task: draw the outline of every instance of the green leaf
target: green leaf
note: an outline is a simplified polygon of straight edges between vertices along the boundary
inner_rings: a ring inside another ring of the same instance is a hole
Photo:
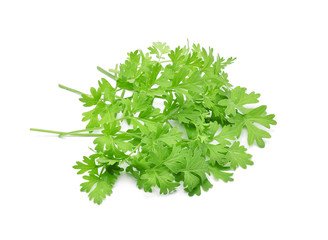
[[[115,174],[111,174],[110,172],[106,171],[105,172],[99,175],[92,174],[82,177],[87,181],[81,184],[81,191],[89,193],[89,199],[94,201],[94,203],[99,204],[101,204],[104,199],[112,194],[112,189],[117,179],[117,175],[120,173],[116,171]]]
[[[89,107],[95,105],[98,103],[101,97],[101,89],[96,90],[96,89],[92,87],[90,90],[91,94],[92,95],[82,94],[80,99],[79,100],[85,104],[82,106]]]
[[[89,172],[91,174],[96,174],[98,170],[98,166],[96,166],[95,159],[96,158],[91,157],[89,158],[85,156],[83,158],[83,162],[76,162],[76,165],[73,166],[74,169],[78,169],[79,171],[78,170],[77,174],[82,174],[86,172]]]
[[[124,141],[120,139],[115,139],[115,141],[114,141],[116,145],[117,145],[119,149],[123,150],[124,152],[129,151],[131,151],[135,146],[130,142]]]
[[[234,127],[237,133],[237,139],[240,136],[243,128],[245,126],[248,132],[248,144],[251,145],[256,141],[257,145],[262,148],[266,145],[265,144],[263,138],[269,138],[272,136],[266,131],[261,129],[254,125],[254,123],[260,124],[261,125],[267,128],[270,128],[270,125],[275,125],[276,121],[272,119],[276,116],[273,114],[267,115],[266,112],[266,106],[260,106],[260,107],[253,109],[246,114],[244,115],[238,114],[234,117],[228,120],[232,123],[234,123]]]
[[[243,113],[247,113],[247,109],[243,105],[257,103],[260,96],[260,94],[255,94],[255,92],[252,92],[249,94],[246,93],[246,88],[242,88],[238,86],[230,91],[228,95],[229,95],[227,99],[224,99],[218,102],[219,105],[226,106],[226,107],[225,111],[226,115],[231,115],[235,116],[236,115],[236,111],[238,110]]]
[[[202,93],[203,91],[202,89],[203,81],[201,77],[201,72],[196,71],[194,72],[193,72],[191,76],[188,78],[183,79],[183,82],[173,88],[177,89],[185,90],[198,93]]]
[[[176,115],[177,119],[180,123],[193,124],[197,126],[198,125],[202,125],[204,120],[203,115],[203,114],[194,104],[190,103],[186,103],[184,106],[184,108],[179,111]]]
[[[224,126],[218,135],[213,138],[220,143],[220,144],[224,146],[229,145],[231,144],[231,140],[235,140],[237,133],[236,129],[235,128],[228,125],[226,126]]]
[[[176,187],[179,186],[179,183],[174,182],[174,177],[166,170],[156,171],[152,169],[151,170],[147,170],[144,174],[142,174],[139,180],[139,186],[143,187],[146,192],[152,192],[152,187],[156,186],[157,185],[160,189],[160,193],[162,194],[166,194],[175,190]]]
[[[187,156],[187,151],[178,146],[179,147],[173,146],[172,150],[169,156],[167,156],[164,160],[164,165],[174,173],[178,173],[180,171],[183,164],[184,160]]]
[[[100,126],[98,115],[99,114],[96,114],[94,110],[90,110],[92,111],[85,112],[81,115],[83,115],[82,121],[89,121],[89,122],[86,127],[87,128],[95,128]]]
[[[202,70],[203,70],[210,67],[214,60],[213,52],[213,48],[209,48],[209,52],[207,54],[207,52],[203,47],[201,53],[201,54],[203,58],[204,63],[203,66]]]
[[[184,179],[184,185],[187,189],[191,190],[197,186],[199,184],[205,181],[206,177],[206,173],[209,173],[208,165],[206,161],[205,163],[205,158],[201,156],[202,154],[199,148],[194,150],[195,151],[189,150],[188,154],[181,163],[181,166],[179,172],[183,173]]]
[[[135,113],[143,111],[148,109],[147,108],[152,104],[153,99],[148,97],[145,93],[136,93],[133,95],[132,108],[132,112]]]
[[[181,140],[181,137],[183,133],[179,131],[177,127],[173,127],[169,132],[159,136],[157,140],[165,143],[170,146],[174,145],[175,144]]]
[[[213,164],[217,163],[223,166],[224,165],[227,163],[226,156],[225,158],[226,149],[223,144],[212,145],[214,144],[209,144],[207,145],[209,152],[210,163]]]
[[[114,142],[112,137],[110,136],[101,136],[99,137],[98,137],[92,142],[96,145],[95,150],[98,152],[103,152],[105,150],[109,150],[114,148]]]
[[[215,166],[210,166],[210,171],[212,175],[213,175],[216,180],[222,180],[223,182],[227,182],[235,180],[232,177],[233,173],[225,172],[231,169],[230,168],[226,168],[221,166],[217,164],[213,165]]]
[[[152,47],[147,48],[150,50],[150,54],[155,54],[158,59],[162,59],[163,57],[161,56],[170,52],[170,47],[164,42],[165,43],[159,42],[154,42]]]
[[[101,81],[98,81],[99,87],[104,97],[104,100],[113,103],[115,100],[115,90],[111,85],[106,79],[102,78]]]
[[[181,47],[177,47],[175,50],[171,50],[169,54],[168,55],[171,60],[173,65],[177,65],[182,64],[184,59],[185,59],[185,56],[183,54],[183,49]]]
[[[234,170],[239,166],[245,169],[246,169],[247,165],[253,165],[253,161],[250,160],[252,156],[252,155],[246,153],[246,149],[247,150],[244,146],[240,146],[240,143],[238,142],[234,142],[232,146],[229,148],[227,148],[227,152],[225,156],[228,161],[229,163],[230,161],[230,167]]]
[[[194,188],[193,189],[185,188],[184,191],[185,189],[186,193],[187,191],[189,196],[193,196],[195,195],[200,196],[201,194],[201,189],[205,190],[203,191],[208,191],[209,189],[213,187],[213,186],[209,181],[208,179],[205,179],[204,182],[203,182],[199,184]]]

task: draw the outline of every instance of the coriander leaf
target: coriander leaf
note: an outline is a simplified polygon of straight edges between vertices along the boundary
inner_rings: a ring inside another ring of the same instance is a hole
[[[150,54],[155,54],[156,56],[159,60],[162,59],[162,55],[165,54],[169,53],[170,52],[170,48],[169,47],[166,43],[158,42],[154,42],[152,47],[147,48],[150,50]]]
[[[96,89],[92,87],[90,90],[91,94],[92,95],[82,94],[80,99],[79,100],[85,104],[82,106],[89,107],[95,105],[98,103],[101,97],[101,89],[96,90]]]
[[[95,149],[97,152],[101,152],[105,150],[105,149],[108,150],[113,148],[114,146],[114,142],[112,137],[110,136],[99,136],[101,137],[97,137],[93,142],[96,146]]]
[[[183,173],[184,179],[184,185],[188,190],[192,190],[194,188],[200,183],[204,182],[206,178],[206,173],[208,173],[208,165],[205,161],[205,159],[201,156],[202,154],[199,148],[194,150],[195,151],[189,150],[188,154],[181,163],[181,167],[178,171],[182,173]]]
[[[247,150],[244,146],[240,146],[240,143],[238,142],[234,142],[232,146],[228,148],[226,148],[227,151],[225,155],[225,156],[229,163],[230,161],[230,167],[234,170],[239,166],[245,169],[246,169],[247,165],[253,165],[253,162],[249,159],[251,159],[252,155],[246,153],[246,149]]]
[[[166,144],[160,143],[155,145],[153,150],[149,155],[149,162],[152,163],[154,167],[157,167],[162,165],[169,154],[169,150],[167,146],[164,145]]]
[[[74,169],[78,169],[79,171],[78,170],[77,174],[82,174],[86,172],[89,172],[91,174],[96,174],[99,167],[97,166],[96,165],[94,156],[89,158],[85,156],[83,158],[83,162],[76,162],[76,165],[73,166]]]
[[[182,165],[186,156],[187,158],[187,151],[178,146],[173,146],[172,150],[169,156],[167,156],[164,160],[164,165],[174,173],[178,173],[181,167],[181,163]]]
[[[185,59],[185,56],[183,54],[183,49],[181,47],[177,47],[175,50],[171,50],[169,54],[168,55],[171,60],[173,65],[177,65],[182,64],[184,59]]]
[[[131,142],[120,140],[122,139],[115,139],[115,143],[118,147],[120,149],[124,151],[125,153],[126,151],[130,151],[135,147]]]
[[[221,73],[221,72],[227,65],[232,64],[235,59],[236,61],[236,58],[233,58],[231,57],[226,60],[222,57],[221,58],[218,54],[217,59],[217,60],[213,65],[214,68],[216,73]]]
[[[99,87],[104,97],[104,100],[113,103],[115,100],[115,90],[111,85],[106,79],[102,78],[101,81],[98,81]]]
[[[223,144],[212,145],[214,144],[209,144],[207,145],[209,152],[209,156],[211,165],[212,164],[218,163],[221,165],[225,165],[227,162],[225,155],[226,151],[226,149]]]
[[[238,86],[238,87],[235,88],[228,92],[228,98],[222,100],[218,102],[219,105],[226,106],[226,107],[225,111],[226,115],[231,115],[235,116],[236,114],[236,110],[238,110],[243,113],[247,113],[247,109],[243,106],[246,104],[250,104],[257,103],[260,96],[260,94],[255,94],[255,92],[252,92],[249,94],[246,93],[246,88],[242,88]]]
[[[182,83],[174,87],[177,90],[184,90],[200,93],[203,91],[202,88],[202,82],[201,73],[197,71],[194,71],[191,76],[188,78],[183,79]]]
[[[237,133],[236,128],[232,127],[228,125],[224,126],[218,135],[213,138],[220,143],[220,144],[224,146],[229,145],[231,144],[231,140],[234,140],[236,137]]]
[[[150,106],[148,105],[152,105],[152,103],[153,99],[148,97],[145,93],[136,93],[133,95],[132,106],[132,112],[135,113],[140,112],[145,110]]]
[[[191,190],[189,188],[185,188],[185,191],[189,193],[188,194],[189,196],[193,196],[195,195],[200,196],[201,194],[201,188],[205,191],[207,191],[214,186],[208,181],[210,180],[206,179],[202,183],[197,185],[196,187]]]
[[[209,52],[207,54],[207,50],[206,52],[205,48],[202,48],[201,54],[204,60],[204,63],[202,69],[203,70],[210,67],[211,63],[212,64],[214,60],[213,52],[213,48],[209,48]]]
[[[175,144],[180,140],[183,133],[179,131],[177,127],[173,127],[169,132],[159,136],[157,140],[165,143],[170,146],[171,146]]]
[[[179,186],[179,183],[174,182],[174,177],[167,170],[163,169],[157,171],[153,169],[149,169],[145,173],[141,175],[139,182],[139,186],[145,188],[143,189],[147,192],[152,192],[152,187],[156,186],[157,185],[160,189],[160,193],[162,194],[166,194],[175,190],[176,187]]]
[[[189,103],[184,104],[184,106],[176,115],[177,119],[180,123],[193,124],[197,126],[200,125],[202,125],[204,120],[203,115],[203,114],[199,108],[195,105],[189,102]]]
[[[115,172],[115,174],[111,174],[107,171],[106,171],[100,175],[90,174],[83,177],[83,178],[87,181],[81,184],[81,191],[89,193],[89,199],[94,201],[94,203],[101,204],[102,202],[106,197],[111,195],[113,186],[115,184],[117,177],[118,174],[119,176],[119,172]]]
[[[263,138],[270,138],[271,136],[269,133],[264,130],[261,129],[254,125],[254,123],[257,123],[267,128],[270,128],[270,125],[275,125],[277,121],[273,120],[273,119],[275,115],[273,114],[267,115],[266,112],[266,106],[260,106],[260,107],[253,109],[244,115],[238,114],[236,116],[229,119],[230,122],[235,124],[234,127],[237,132],[237,137],[239,138],[241,134],[243,127],[247,127],[246,128],[248,132],[248,144],[251,145],[256,141],[257,145],[262,148],[266,145],[265,144],[263,140]]]
[[[233,173],[225,172],[231,168],[226,168],[221,166],[217,164],[216,163],[213,167],[211,164],[210,169],[210,171],[216,180],[222,180],[223,182],[227,182],[235,180],[234,179],[230,177],[234,174]]]
[[[81,115],[83,115],[82,121],[89,121],[89,122],[86,127],[87,128],[95,128],[100,126],[98,115],[97,113],[96,115],[94,110],[90,110],[92,111],[85,112]]]
[[[119,77],[117,80],[117,86],[122,89],[131,90],[135,89],[134,88],[134,84],[133,84],[139,73],[138,69],[140,62],[141,56],[138,50],[136,50],[136,51],[128,53],[128,58],[125,62],[125,63],[120,65],[120,68]]]

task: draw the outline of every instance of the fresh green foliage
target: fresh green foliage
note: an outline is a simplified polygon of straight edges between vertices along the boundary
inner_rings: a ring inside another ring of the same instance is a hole
[[[31,130],[55,133],[62,137],[66,135],[95,137],[93,153],[89,156],[84,156],[82,162],[77,162],[74,167],[85,181],[81,185],[81,190],[88,193],[90,199],[99,205],[106,196],[112,195],[112,189],[120,173],[124,171],[136,178],[137,186],[147,192],[151,192],[157,187],[162,195],[175,191],[180,184],[189,195],[200,195],[202,189],[206,191],[213,186],[209,180],[209,175],[225,182],[233,181],[233,171],[240,167],[244,169],[253,164],[252,156],[246,152],[246,147],[241,145],[239,138],[243,129],[247,131],[248,145],[256,144],[263,149],[265,145],[264,138],[271,138],[270,134],[264,129],[276,124],[273,114],[266,114],[266,106],[248,107],[252,104],[258,103],[260,95],[254,92],[247,93],[247,88],[233,87],[229,82],[225,68],[235,60],[234,58],[225,59],[219,56],[214,57],[212,47],[207,50],[198,45],[179,47],[171,50],[166,43],[155,42],[146,54],[140,50],[128,53],[128,59],[114,70],[97,69],[110,79],[101,78],[97,87],[92,87],[88,94],[60,85],[60,87],[80,95],[80,100],[88,110],[83,113],[82,121],[87,122],[86,129],[70,132],[59,132],[36,129]],[[162,108],[155,104],[162,101]]]

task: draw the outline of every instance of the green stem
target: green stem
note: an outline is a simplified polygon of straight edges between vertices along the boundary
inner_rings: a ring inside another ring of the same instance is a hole
[[[166,99],[166,97],[157,95],[155,95],[154,98]]]
[[[103,167],[100,172],[99,175],[99,177],[102,175],[105,170],[105,168]]]
[[[139,143],[128,155],[129,157],[138,150],[141,145],[141,143]],[[121,161],[120,165],[121,164],[127,161],[129,159],[127,158],[122,161]]]
[[[122,131],[118,131],[122,134],[124,134],[134,137],[141,139],[142,139],[142,136],[135,134]]]
[[[166,122],[172,127],[170,128],[173,128],[172,124],[167,120]]]
[[[178,108],[175,109],[171,111],[173,112],[171,112],[164,118],[164,122],[168,121],[171,117],[171,116],[175,115],[175,113],[180,109]]]
[[[123,89],[121,94],[121,98],[124,98],[125,93],[125,89]]]
[[[64,86],[65,85],[58,84],[59,87],[66,90],[80,95],[85,94],[86,96],[86,94],[77,90]]]
[[[129,119],[131,119],[135,117],[131,117],[125,116],[127,117],[124,117],[116,119],[114,120],[119,121]]]
[[[47,133],[58,134],[58,137],[62,137],[60,136],[67,133],[66,132],[56,131],[42,129],[30,128],[30,131],[34,131]],[[72,136],[89,137],[94,137],[103,136],[103,134],[83,134],[77,133],[73,133],[68,135],[68,136]]]
[[[118,64],[115,65],[115,69],[117,72],[115,73],[115,77],[117,80],[118,76],[118,75],[120,71],[118,71]]]
[[[99,128],[99,127],[97,128],[93,128],[87,129],[77,130],[69,132],[65,132],[65,133],[59,135],[59,137],[62,137],[66,135],[69,135],[77,133],[86,132],[94,131],[98,130],[102,130],[104,128]]]
[[[162,63],[171,62],[171,60],[166,60],[158,62],[161,64]]]
[[[139,143],[131,152],[128,156],[130,156],[134,153],[136,152],[134,151],[137,151],[141,145],[141,143]]]
[[[108,71],[113,73],[118,74],[121,72],[115,69],[109,69]]]
[[[102,73],[114,80],[116,80],[115,76],[110,73],[107,71],[98,66],[97,69],[98,70]]]

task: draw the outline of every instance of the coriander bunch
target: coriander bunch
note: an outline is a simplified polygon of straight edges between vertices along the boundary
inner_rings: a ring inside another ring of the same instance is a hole
[[[253,92],[247,93],[246,88],[232,86],[229,82],[225,67],[233,62],[235,58],[224,59],[218,55],[214,57],[212,47],[207,50],[195,44],[176,48],[172,51],[166,43],[156,42],[145,52],[138,50],[128,53],[128,59],[116,69],[105,70],[97,67],[110,81],[103,78],[99,81],[97,88],[91,88],[88,94],[60,85],[62,88],[80,95],[80,100],[89,110],[83,113],[82,121],[87,122],[86,129],[69,132],[62,132],[38,129],[31,130],[58,134],[60,136],[87,136],[95,138],[93,152],[90,156],[84,156],[82,162],[78,161],[74,167],[83,177],[84,181],[81,185],[81,191],[88,193],[90,199],[99,205],[108,196],[112,194],[114,184],[121,172],[125,171],[135,177],[139,188],[151,193],[154,187],[158,187],[161,194],[173,193],[180,184],[190,196],[201,194],[201,190],[207,191],[212,185],[209,180],[210,175],[225,182],[233,181],[232,176],[234,170],[252,165],[251,155],[246,152],[247,148],[239,143],[239,138],[243,129],[247,130],[248,145],[256,144],[262,148],[266,145],[263,139],[272,137],[260,125],[266,128],[276,124],[273,114],[267,114],[265,105],[249,108],[249,104],[258,103],[259,94]],[[153,102],[159,98],[164,104],[163,108],[156,108]],[[124,122],[129,128],[125,131],[121,130]]]

